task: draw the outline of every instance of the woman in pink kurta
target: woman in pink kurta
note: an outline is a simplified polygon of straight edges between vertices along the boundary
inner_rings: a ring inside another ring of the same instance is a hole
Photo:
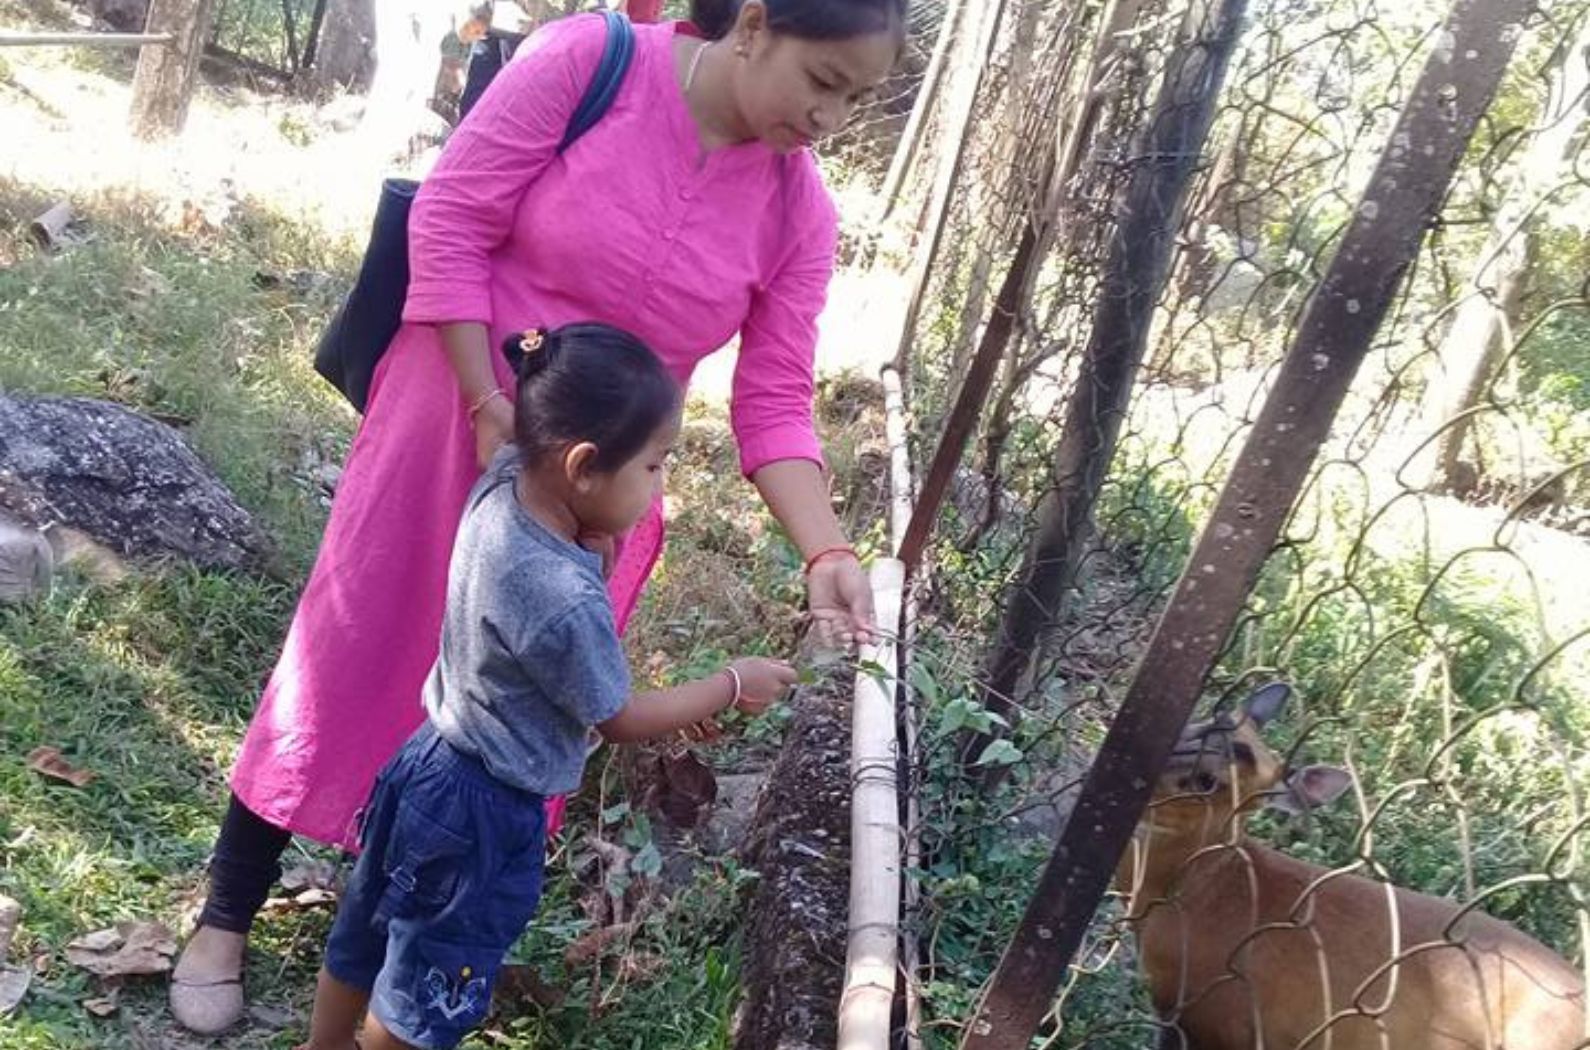
[[[189,1028],[215,1032],[242,1016],[241,964],[245,938],[292,832],[352,849],[356,818],[376,772],[422,719],[420,687],[435,657],[451,543],[465,497],[489,454],[511,435],[511,370],[491,349],[512,332],[594,319],[632,331],[657,352],[682,385],[705,355],[739,336],[730,415],[742,466],[808,560],[808,599],[813,616],[847,639],[870,629],[869,588],[829,506],[811,414],[816,323],[831,274],[836,240],[836,213],[806,145],[841,126],[860,95],[883,78],[899,50],[904,0],[720,0],[685,23],[636,27],[635,54],[619,92],[600,122],[560,155],[556,148],[601,56],[607,30],[591,15],[551,24],[527,42],[452,137],[417,199],[410,222],[411,283],[402,327],[381,362],[334,503],[321,550],[232,774],[233,799],[212,861],[210,899],[172,980],[172,1009]],[[617,543],[610,589],[621,631],[662,548],[661,507]]]

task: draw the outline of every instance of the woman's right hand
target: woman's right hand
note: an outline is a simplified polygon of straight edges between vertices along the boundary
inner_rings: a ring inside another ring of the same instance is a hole
[[[762,714],[791,686],[798,680],[798,673],[789,662],[759,657],[749,657],[733,661],[730,665],[739,676],[740,694],[734,706],[738,710],[753,716]]]
[[[476,444],[477,461],[482,471],[486,468],[500,448],[514,439],[514,408],[504,395],[490,397],[476,413],[473,422]]]

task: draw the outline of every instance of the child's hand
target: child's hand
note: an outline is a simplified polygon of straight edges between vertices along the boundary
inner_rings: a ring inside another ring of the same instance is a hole
[[[798,675],[794,667],[786,661],[757,657],[734,660],[730,665],[739,676],[740,694],[735,708],[754,717],[764,712],[792,685],[796,683]]]

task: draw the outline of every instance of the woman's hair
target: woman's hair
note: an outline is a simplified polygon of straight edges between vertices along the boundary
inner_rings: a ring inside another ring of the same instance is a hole
[[[767,10],[768,26],[771,30],[810,40],[842,40],[879,32],[904,33],[907,0],[761,0]],[[691,0],[690,21],[709,39],[721,39],[732,29],[744,0]]]
[[[592,469],[605,472],[617,469],[638,453],[679,407],[679,386],[650,349],[631,334],[603,324],[581,323],[550,330],[534,330],[508,338],[502,349],[516,371],[515,439],[528,463],[571,443],[589,442],[597,448]]]

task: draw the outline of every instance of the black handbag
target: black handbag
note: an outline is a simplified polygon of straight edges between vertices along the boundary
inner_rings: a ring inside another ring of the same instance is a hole
[[[320,338],[315,355],[315,367],[360,413],[364,411],[372,376],[378,362],[399,329],[409,282],[408,235],[409,212],[420,185],[414,180],[390,178],[383,181],[369,241],[353,287]],[[603,10],[607,32],[603,53],[596,71],[571,119],[558,151],[564,151],[602,118],[617,94],[635,51],[633,27],[624,15]]]

